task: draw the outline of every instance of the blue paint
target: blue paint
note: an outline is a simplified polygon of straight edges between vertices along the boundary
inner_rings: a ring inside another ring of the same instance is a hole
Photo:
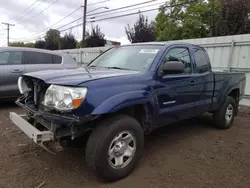
[[[88,87],[88,92],[86,98],[80,107],[71,112],[83,120],[86,115],[98,115],[112,113],[127,107],[139,104],[147,105],[152,119],[154,120],[152,129],[164,125],[180,120],[193,117],[199,114],[217,109],[223,103],[230,92],[235,89],[239,89],[241,97],[244,93],[246,80],[244,73],[213,73],[210,66],[207,72],[203,74],[198,74],[194,54],[194,48],[205,50],[198,46],[182,43],[145,43],[133,45],[155,45],[162,46],[148,70],[144,71],[122,70],[93,67],[88,67],[76,70],[45,71],[26,74],[26,75],[44,80],[46,83],[78,87]],[[169,50],[177,47],[183,47],[187,48],[190,54],[191,66],[192,74],[182,74],[159,76],[159,70],[165,56]],[[164,105],[164,103],[169,101],[174,101],[176,102]]]

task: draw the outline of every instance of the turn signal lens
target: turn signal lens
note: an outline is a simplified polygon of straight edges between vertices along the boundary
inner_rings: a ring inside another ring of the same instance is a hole
[[[83,100],[84,99],[74,99],[73,102],[73,106],[74,108],[78,108],[81,104]]]

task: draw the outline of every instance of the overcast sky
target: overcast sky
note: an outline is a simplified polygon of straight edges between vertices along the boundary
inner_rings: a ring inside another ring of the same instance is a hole
[[[0,2],[1,22],[8,22],[16,25],[10,28],[10,41],[18,41],[31,42],[45,33],[45,29],[56,23],[75,10],[83,4],[83,0],[39,0],[36,2],[36,0],[1,0]],[[92,24],[94,25],[98,24],[105,35],[105,38],[109,40],[115,40],[125,44],[129,43],[125,34],[124,27],[128,24],[134,24],[139,15],[132,15],[132,16],[100,21],[93,23]],[[92,12],[88,14],[99,13],[97,12],[108,11],[103,8],[95,11],[94,10],[104,6],[112,9],[130,5],[148,1],[150,0],[112,0],[103,3],[95,4],[97,2],[102,2],[106,0],[88,0],[88,8],[87,12]],[[136,10],[132,10],[120,13],[114,12],[104,13],[108,16],[95,15],[95,19],[99,19],[112,16],[136,12],[140,9],[141,11],[156,8],[166,0],[155,0],[156,1],[151,3],[129,8],[132,9],[139,8]],[[76,19],[81,17],[83,13],[83,9],[81,8],[66,19],[52,27],[54,29],[66,24]],[[6,46],[6,26],[1,24],[0,31],[0,46]],[[77,39],[81,39],[82,33],[82,26],[66,31],[74,34]],[[143,14],[148,16],[149,20],[153,20],[157,14],[157,11],[148,12]],[[60,29],[62,29],[82,23],[82,20],[77,21],[68,26]],[[91,23],[87,23],[87,30],[91,28],[91,24]],[[90,20],[90,15],[86,20]],[[35,2],[34,6],[30,6]],[[24,11],[29,7],[28,11]],[[124,9],[119,11],[124,11]]]

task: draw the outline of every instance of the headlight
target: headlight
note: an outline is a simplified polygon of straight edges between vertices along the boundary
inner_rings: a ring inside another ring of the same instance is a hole
[[[86,96],[87,92],[87,88],[77,88],[62,86],[55,85],[51,85],[47,90],[45,94],[44,101],[44,105],[48,107],[56,109],[62,111],[66,111],[71,110],[77,108],[81,105],[83,101]]]
[[[18,80],[18,88],[20,93],[23,94],[28,91],[29,91],[29,89],[23,78],[24,77],[19,77]]]

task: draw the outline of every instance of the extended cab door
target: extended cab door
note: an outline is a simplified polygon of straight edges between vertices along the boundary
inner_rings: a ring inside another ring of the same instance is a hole
[[[197,92],[199,92],[199,94],[197,97],[196,102],[196,106],[197,110],[201,113],[207,112],[211,110],[213,101],[212,101],[214,89],[214,75],[211,69],[211,65],[207,53],[204,48],[195,47],[194,49],[193,47],[193,52],[195,63],[195,67],[194,74],[196,78],[197,82]]]
[[[3,51],[1,52],[0,53],[0,98],[7,98],[18,97],[20,94],[18,88],[17,81],[18,83],[18,78],[25,72],[25,68],[23,64],[23,53],[20,51]]]
[[[167,50],[164,56],[164,58],[160,67],[166,62],[171,61],[181,61],[185,64],[185,69],[184,73],[170,74],[166,74],[158,78],[157,84],[155,92],[158,100],[159,112],[159,121],[160,125],[164,125],[168,124],[177,120],[188,118],[194,116],[196,110],[195,107],[195,102],[199,94],[197,91],[197,81],[193,74],[193,65],[190,53],[191,48],[182,46],[174,47]]]
[[[24,54],[24,61],[26,69],[26,72],[32,72],[46,70],[57,70],[62,69],[62,65],[61,63],[62,59],[60,56],[54,55],[47,53],[35,52],[29,51],[25,51]]]

